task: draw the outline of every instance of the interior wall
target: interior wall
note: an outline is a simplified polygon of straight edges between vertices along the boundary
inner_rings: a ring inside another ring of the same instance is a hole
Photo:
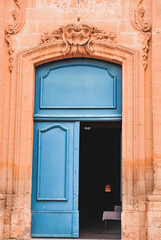
[[[81,123],[80,146],[80,159],[79,172],[80,176],[79,181],[79,205],[80,223],[85,220],[88,221],[92,220],[101,224],[103,211],[114,211],[114,205],[121,205],[120,193],[121,189],[121,182],[120,175],[121,171],[120,167],[121,155],[121,148],[120,150],[121,142],[121,135],[120,122],[117,128],[109,128],[113,124],[106,122],[101,125],[101,121],[99,124]],[[111,192],[105,192],[105,187],[108,183],[111,188]],[[116,122],[114,126],[117,126]]]

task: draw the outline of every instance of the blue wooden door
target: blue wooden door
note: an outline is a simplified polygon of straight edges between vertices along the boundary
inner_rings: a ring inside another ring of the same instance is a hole
[[[122,108],[121,101],[121,66],[103,61],[94,59],[76,58],[78,59],[69,59],[57,61],[41,65],[36,68],[35,85],[34,137],[33,156],[32,193],[32,200],[31,209],[32,213],[31,228],[31,237],[79,237],[79,231],[78,194],[78,176],[79,154],[79,121],[110,121],[115,120],[120,121]]]
[[[78,197],[78,167],[79,145],[79,122],[36,122],[34,129],[34,150],[33,173],[32,201],[32,220],[31,237],[78,237],[79,228]]]

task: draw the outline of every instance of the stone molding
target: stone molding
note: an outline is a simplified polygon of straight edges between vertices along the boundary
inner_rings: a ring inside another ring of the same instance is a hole
[[[116,37],[117,35],[113,33],[107,33],[102,30],[101,30],[94,26],[90,26],[86,24],[69,24],[65,26],[62,26],[59,28],[50,32],[45,32],[41,35],[41,39],[39,44],[51,43],[55,43],[57,41],[62,40],[64,43],[64,47],[62,50],[62,54],[67,54],[71,52],[85,53],[89,54],[94,51],[93,46],[92,48],[93,42],[94,40],[98,40],[103,41],[114,43],[116,42]]]
[[[100,59],[120,64],[122,64],[122,69],[123,77],[122,81],[123,87],[123,108],[122,131],[123,144],[122,153],[123,195],[123,219],[128,216],[134,220],[136,216],[136,212],[139,216],[139,207],[138,190],[140,187],[141,182],[137,180],[139,178],[138,174],[138,152],[137,148],[139,139],[135,137],[138,130],[138,126],[136,114],[136,107],[138,104],[138,98],[136,97],[138,80],[138,52],[106,41],[96,40],[91,41],[93,50],[89,54],[85,51],[79,52],[72,46],[72,51],[69,53],[63,54],[64,44],[64,40],[60,40],[54,42],[44,43],[36,47],[29,49],[18,54],[17,73],[16,77],[14,79],[14,85],[17,86],[15,131],[15,140],[14,169],[13,200],[14,198],[11,220],[11,228],[10,237],[26,239],[30,238],[31,212],[31,188],[32,160],[33,126],[34,100],[35,76],[35,67],[44,63],[65,58],[87,57]],[[122,223],[122,239],[126,239],[127,235],[132,237],[131,229],[126,229],[126,219]],[[14,219],[23,219],[23,223],[20,225],[15,222]],[[140,225],[135,226],[137,229],[135,236],[136,235],[137,240],[140,229]],[[29,217],[24,218],[24,214]],[[28,231],[25,230],[27,226]]]
[[[130,13],[130,19],[133,26],[145,36],[143,43],[143,56],[142,54],[143,60],[143,66],[145,70],[147,67],[147,63],[149,47],[149,43],[151,36],[151,26],[149,22],[145,22],[144,18],[145,12],[145,10],[143,6],[140,6],[143,1],[144,0],[131,0]]]
[[[5,194],[0,194],[0,200],[4,200],[5,198]]]
[[[6,40],[8,44],[9,62],[9,66],[10,72],[12,72],[13,66],[13,61],[14,57],[13,52],[14,54],[13,41],[13,35],[14,35],[19,32],[22,28],[25,22],[26,17],[25,1],[23,0],[14,0],[14,1],[17,6],[19,10],[15,9],[12,12],[12,16],[14,21],[13,22],[8,24],[6,28]]]

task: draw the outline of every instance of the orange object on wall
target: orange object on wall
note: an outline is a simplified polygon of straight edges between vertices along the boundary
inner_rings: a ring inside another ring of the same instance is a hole
[[[111,192],[111,187],[108,183],[105,187],[105,192]]]

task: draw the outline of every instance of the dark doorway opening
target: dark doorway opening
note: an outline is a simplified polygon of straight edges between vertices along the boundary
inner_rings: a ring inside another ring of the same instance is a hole
[[[80,234],[80,238],[94,238],[119,239],[121,232],[121,221],[115,220],[107,221],[107,225],[105,229],[105,223],[102,219],[103,213],[105,211],[114,211],[114,206],[121,206],[121,186],[120,182],[121,166],[121,122],[82,122],[80,130],[80,155],[79,178],[79,206]]]

